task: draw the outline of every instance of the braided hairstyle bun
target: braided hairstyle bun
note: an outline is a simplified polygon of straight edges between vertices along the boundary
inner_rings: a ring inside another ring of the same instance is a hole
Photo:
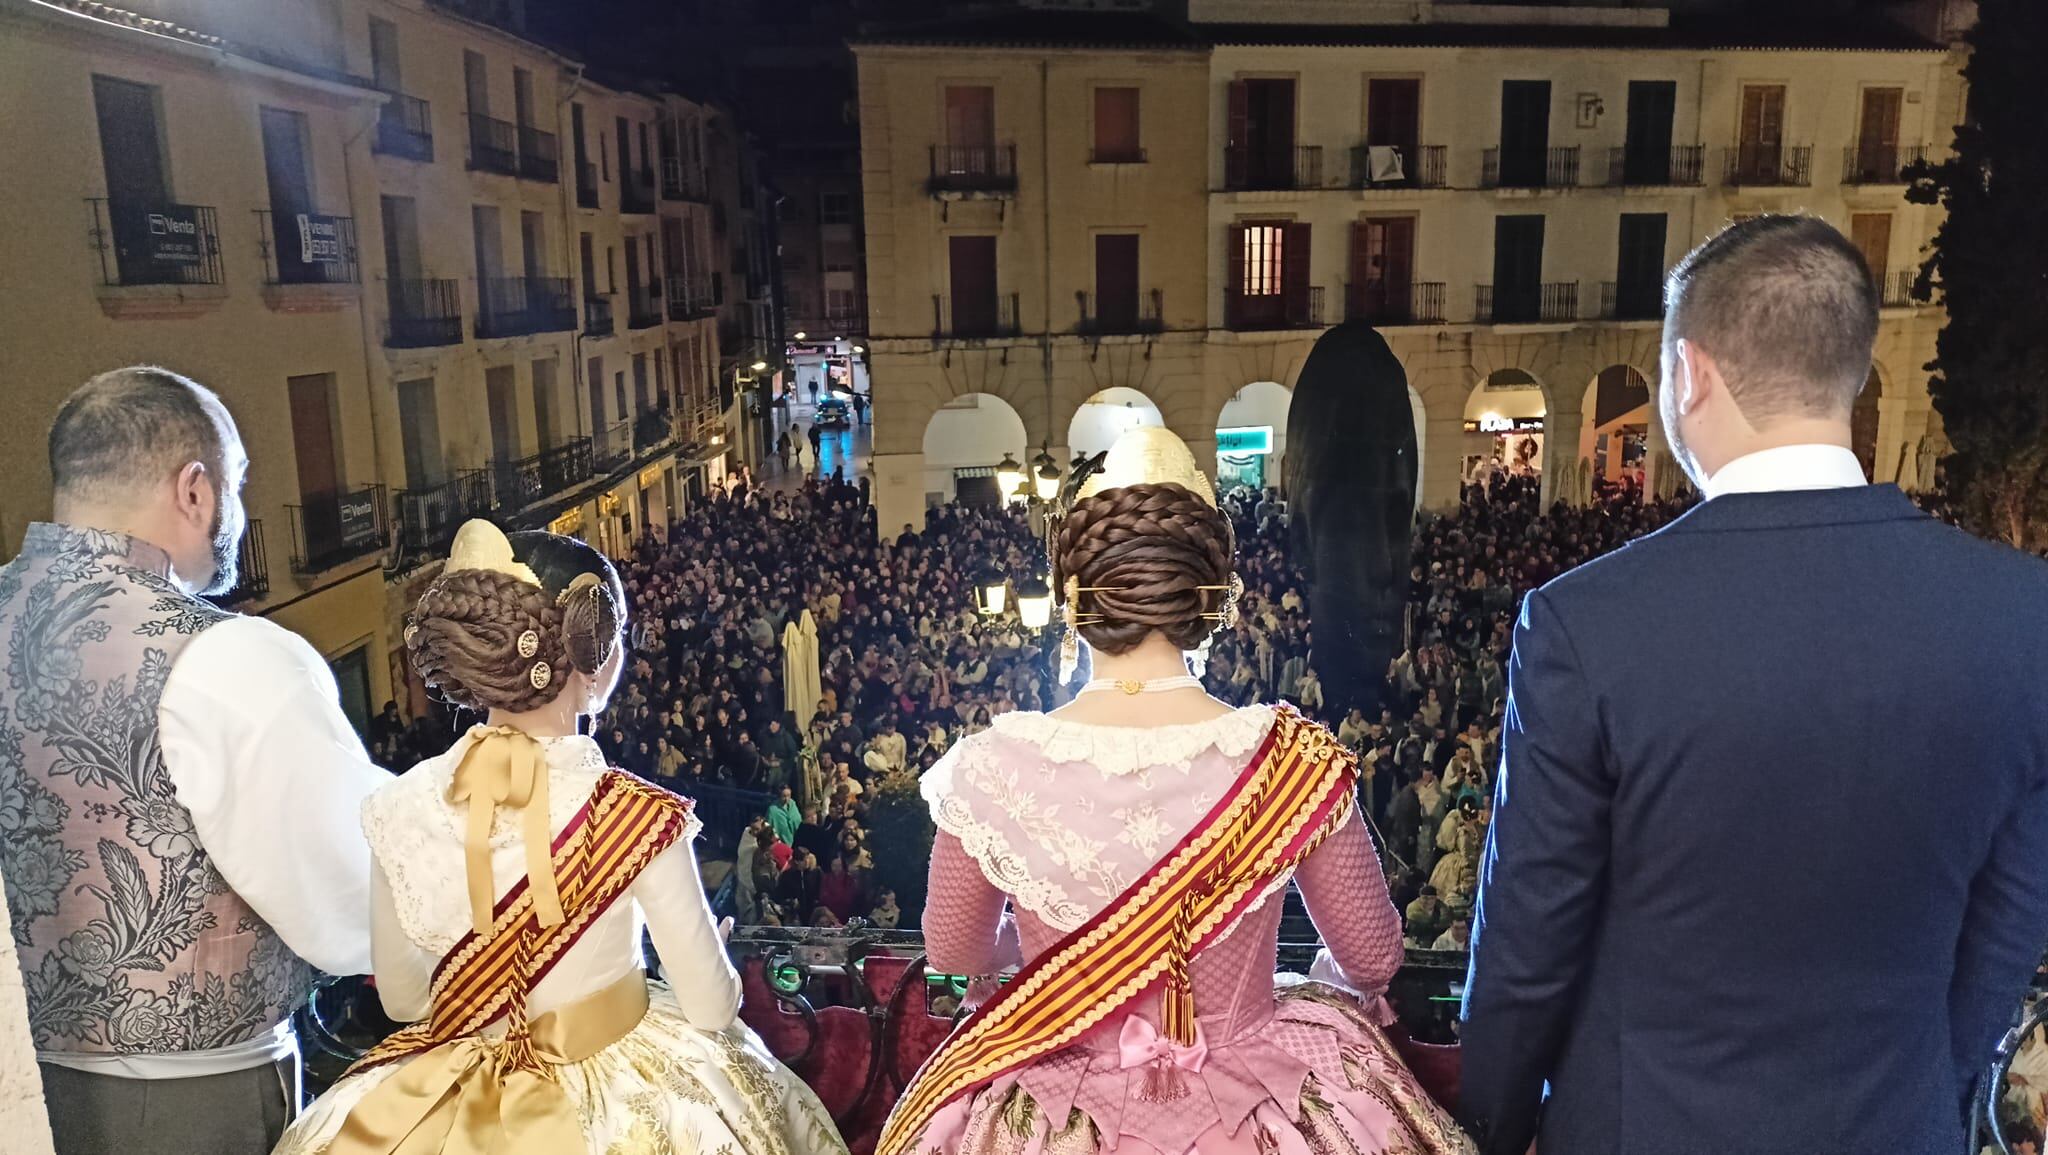
[[[1178,483],[1147,483],[1110,489],[1075,503],[1062,522],[1053,542],[1054,595],[1065,605],[1070,578],[1081,590],[1073,607],[1079,634],[1095,650],[1112,655],[1130,651],[1156,629],[1182,651],[1194,651],[1219,626],[1233,569],[1234,536],[1227,516]]]
[[[497,570],[467,569],[444,573],[432,583],[413,611],[405,637],[409,656],[421,679],[452,704],[479,711],[528,712],[549,704],[562,694],[572,671],[596,679],[619,650],[625,600],[623,587],[607,559],[579,540],[545,533],[525,532],[510,535],[514,559],[528,566],[541,581],[539,587]],[[536,674],[541,663],[548,667],[545,676]]]

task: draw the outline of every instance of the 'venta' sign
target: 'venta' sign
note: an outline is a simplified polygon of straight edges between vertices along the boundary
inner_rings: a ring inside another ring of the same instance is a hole
[[[148,237],[148,259],[156,263],[185,265],[200,264],[204,258],[198,209],[190,206],[166,206],[149,211],[146,218]]]

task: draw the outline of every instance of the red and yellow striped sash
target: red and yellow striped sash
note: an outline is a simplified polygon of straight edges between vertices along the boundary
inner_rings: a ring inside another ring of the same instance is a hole
[[[683,837],[688,826],[692,803],[615,769],[601,778],[590,798],[553,844],[553,861],[565,918],[556,927],[541,929],[526,879],[522,878],[497,905],[491,935],[468,934],[442,959],[433,978],[431,1017],[392,1034],[351,1069],[351,1074],[418,1054],[480,1031],[523,1000],[523,995],[629,887],[651,860]]]
[[[1193,1031],[1192,1012],[1186,1008],[1185,961],[1228,930],[1272,885],[1283,879],[1347,818],[1353,805],[1354,760],[1327,731],[1283,707],[1271,733],[1241,777],[1196,830],[1101,913],[1040,956],[942,1045],[910,1083],[884,1129],[876,1155],[906,1155],[940,1109],[960,1096],[1075,1042],[1117,1011],[1163,983],[1168,984],[1167,1031]]]

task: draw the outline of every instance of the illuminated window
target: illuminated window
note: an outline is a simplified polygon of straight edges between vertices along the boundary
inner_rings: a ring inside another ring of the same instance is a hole
[[[1243,232],[1243,254],[1244,282],[1242,290],[1244,296],[1279,296],[1283,293],[1284,225],[1247,225]]]

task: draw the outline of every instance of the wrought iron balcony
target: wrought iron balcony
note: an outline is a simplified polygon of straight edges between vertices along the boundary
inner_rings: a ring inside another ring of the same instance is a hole
[[[1383,170],[1376,174],[1373,159],[1374,146],[1362,144],[1351,149],[1351,180],[1348,187],[1355,189],[1389,189],[1442,188],[1447,186],[1447,148],[1441,145],[1423,145],[1412,148],[1388,146],[1399,164],[1399,175],[1393,175]]]
[[[1678,145],[1665,150],[1619,147],[1609,149],[1608,185],[1616,187],[1700,187],[1703,183],[1704,145]]]
[[[1227,289],[1225,296],[1226,328],[1236,331],[1250,331],[1324,328],[1324,288],[1312,285],[1305,295],[1247,293],[1238,288]]]
[[[583,332],[590,337],[610,336],[615,330],[613,303],[608,295],[592,295],[584,297],[584,319]]]
[[[492,508],[491,475],[485,470],[462,470],[449,480],[438,485],[401,491],[397,496],[397,545],[406,559],[417,559],[445,551],[461,524],[473,517],[489,513]]]
[[[99,255],[102,285],[218,285],[224,282],[217,214],[214,207],[163,202],[130,202],[88,197],[91,219],[90,242]]]
[[[656,190],[654,173],[649,169],[632,170],[622,167],[620,174],[620,212],[630,214],[653,214],[656,210]]]
[[[687,321],[700,319],[714,315],[709,277],[688,277],[672,272],[665,279],[666,296],[668,316],[671,321]]]
[[[950,146],[935,145],[930,148],[930,169],[928,190],[933,193],[1014,193],[1017,188],[1015,145]]]
[[[661,161],[662,195],[665,200],[699,202],[708,200],[707,183],[701,168],[693,166],[686,167],[678,157],[662,157]]]
[[[429,101],[394,91],[380,108],[377,132],[373,142],[373,152],[423,162],[431,162],[434,158],[433,135]]]
[[[1724,166],[1725,182],[1729,187],[1810,187],[1812,147],[1777,144],[1745,144],[1725,150]]]
[[[575,330],[578,326],[573,299],[573,282],[567,278],[545,277],[479,277],[479,307],[476,319],[476,335],[481,339]]]
[[[1395,326],[1444,323],[1445,286],[1439,282],[1412,282],[1404,284],[1354,283],[1346,284],[1346,319],[1381,326]]]
[[[1880,278],[1881,305],[1885,308],[1912,308],[1918,305],[1913,296],[1913,291],[1918,275],[1917,270],[1908,269],[1890,272]]]
[[[384,345],[391,348],[421,348],[461,343],[463,337],[459,285],[452,279],[396,279],[387,282],[388,316]]]
[[[1846,185],[1898,185],[1907,183],[1904,169],[1926,159],[1926,146],[1883,146],[1859,144],[1845,147],[1842,182]]]
[[[1497,147],[1484,150],[1482,161],[1482,187],[1528,189],[1576,187],[1579,183],[1580,151],[1576,145],[1542,149],[1506,149]]]
[[[932,296],[934,314],[934,340],[999,338],[1019,336],[1018,307],[1018,293],[1002,294],[987,302],[973,302],[969,309],[960,309],[952,298],[942,295]]]
[[[370,486],[354,491],[309,497],[302,505],[288,506],[293,537],[292,570],[299,574],[318,573],[383,550],[389,540],[384,487]]]
[[[354,284],[359,278],[355,230],[352,217],[310,213],[276,214],[269,210],[256,210],[266,284]]]
[[[1323,187],[1323,159],[1321,146],[1301,146],[1278,148],[1262,145],[1236,145],[1225,148],[1225,188],[1232,191],[1313,189]]]
[[[528,125],[520,125],[517,130],[519,153],[519,175],[527,179],[551,183],[559,180],[559,153],[556,135]]]
[[[473,112],[468,115],[470,149],[468,167],[473,170],[512,176],[519,176],[518,131],[512,123]]]
[[[1080,316],[1075,332],[1090,336],[1142,334],[1155,334],[1163,331],[1163,290],[1153,289],[1123,301],[1105,301],[1095,294],[1082,291],[1075,293]]]
[[[623,420],[596,431],[591,440],[593,469],[597,475],[607,475],[624,467],[634,459],[633,422]]]
[[[628,328],[636,330],[649,328],[662,323],[663,317],[662,297],[663,287],[660,278],[655,278],[643,286],[629,286],[628,297]]]
[[[1599,317],[1606,320],[1625,321],[1661,320],[1664,314],[1663,285],[1657,282],[1623,284],[1607,281],[1602,283]]]
[[[246,524],[239,549],[235,584],[229,591],[211,599],[218,607],[233,607],[267,595],[270,589],[263,521],[259,519],[251,519]]]
[[[585,209],[596,209],[600,207],[600,198],[597,165],[584,160],[577,165],[576,197],[578,206]]]
[[[632,440],[635,456],[642,455],[673,442],[675,438],[675,427],[672,411],[666,408],[641,412],[634,420],[632,426]]]
[[[1576,321],[1579,316],[1578,300],[1579,286],[1577,282],[1562,282],[1506,287],[1499,291],[1492,285],[1477,285],[1475,320],[1483,324],[1563,323]]]
[[[521,459],[493,461],[490,467],[494,504],[501,512],[513,512],[582,484],[593,476],[592,442],[587,438],[575,438],[560,446]]]

